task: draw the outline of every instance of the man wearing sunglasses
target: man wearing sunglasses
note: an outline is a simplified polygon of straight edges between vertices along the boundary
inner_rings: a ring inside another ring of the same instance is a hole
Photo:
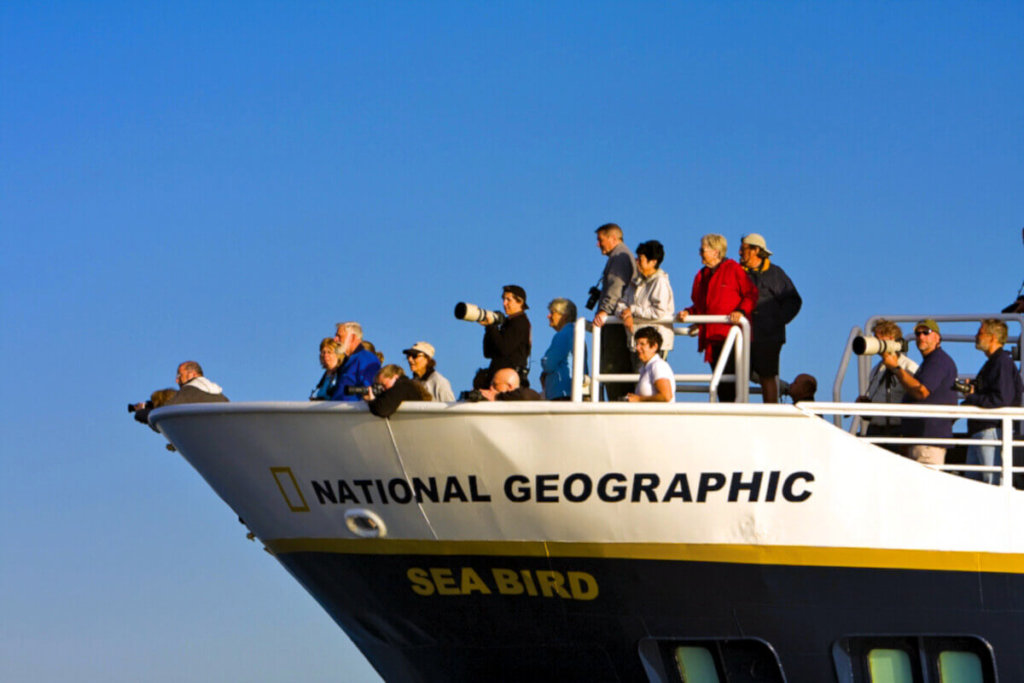
[[[901,383],[905,390],[902,403],[915,404],[956,405],[958,397],[953,385],[957,375],[957,368],[951,357],[940,347],[941,337],[939,327],[934,319],[927,319],[918,322],[913,330],[917,347],[922,354],[923,360],[916,372],[911,373],[900,366],[897,354],[882,354],[882,361],[895,378]],[[913,418],[903,417],[902,422],[904,437],[951,439],[953,420],[944,418]],[[905,456],[925,464],[944,464],[946,446],[921,444],[909,446]]]

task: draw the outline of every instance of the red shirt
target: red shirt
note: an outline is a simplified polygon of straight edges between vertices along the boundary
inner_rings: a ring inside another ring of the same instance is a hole
[[[686,309],[687,313],[698,315],[727,315],[735,311],[741,311],[749,320],[758,299],[758,290],[742,267],[734,260],[726,258],[713,269],[706,266],[699,271],[694,279],[691,296],[694,304]],[[730,330],[731,324],[715,323],[702,325],[699,332],[698,349],[705,351],[705,360],[710,362],[712,355],[710,342],[724,340]]]

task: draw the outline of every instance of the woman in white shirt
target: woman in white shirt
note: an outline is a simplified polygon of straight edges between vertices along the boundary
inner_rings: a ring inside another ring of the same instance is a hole
[[[641,362],[640,376],[634,393],[628,394],[626,398],[629,402],[675,402],[675,387],[674,374],[670,366],[658,353],[661,342],[661,334],[653,327],[649,326],[640,329],[635,335],[635,343],[636,351]]]

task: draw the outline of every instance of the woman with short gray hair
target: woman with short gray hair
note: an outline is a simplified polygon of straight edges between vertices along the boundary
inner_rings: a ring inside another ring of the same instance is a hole
[[[564,298],[555,298],[548,305],[548,325],[557,331],[541,360],[542,370],[540,378],[544,396],[548,400],[568,400],[571,396],[572,377],[570,362],[573,346],[573,324],[577,318],[577,308],[571,300]]]

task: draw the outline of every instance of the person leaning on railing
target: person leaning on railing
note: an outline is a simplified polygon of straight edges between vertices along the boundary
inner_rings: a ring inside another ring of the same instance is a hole
[[[653,327],[647,325],[635,333],[635,345],[638,356],[643,365],[640,370],[640,375],[634,392],[627,394],[626,400],[630,402],[675,402],[675,381],[672,369],[667,362],[658,353],[662,338],[659,331]]]
[[[1022,381],[1010,353],[1003,348],[1009,334],[1005,322],[995,319],[986,319],[981,324],[975,338],[975,347],[986,355],[987,359],[972,382],[962,404],[984,408],[996,408],[1022,405]],[[967,450],[966,465],[1002,466],[1001,449],[998,445],[970,445]],[[1002,423],[998,420],[968,419],[967,424],[968,435],[975,439],[1000,439],[1002,435]],[[999,472],[967,472],[966,477],[996,485],[1000,484],[1001,476]]]
[[[727,258],[727,239],[716,233],[702,236],[700,252],[703,266],[695,276],[691,293],[692,305],[677,314],[677,319],[683,323],[689,315],[728,315],[731,323],[738,323],[743,316],[750,318],[759,296],[756,286],[737,262]],[[704,352],[705,361],[709,363],[713,371],[721,353],[730,328],[730,324],[717,323],[700,325],[698,340],[698,350]],[[736,389],[734,382],[721,382],[717,395],[722,403],[735,401]],[[734,359],[731,353],[725,367],[725,374],[735,374]]]
[[[389,417],[395,413],[403,401],[428,401],[433,400],[431,394],[420,382],[406,377],[402,368],[393,364],[385,365],[377,374],[374,383],[363,397],[372,413],[380,417]]]

